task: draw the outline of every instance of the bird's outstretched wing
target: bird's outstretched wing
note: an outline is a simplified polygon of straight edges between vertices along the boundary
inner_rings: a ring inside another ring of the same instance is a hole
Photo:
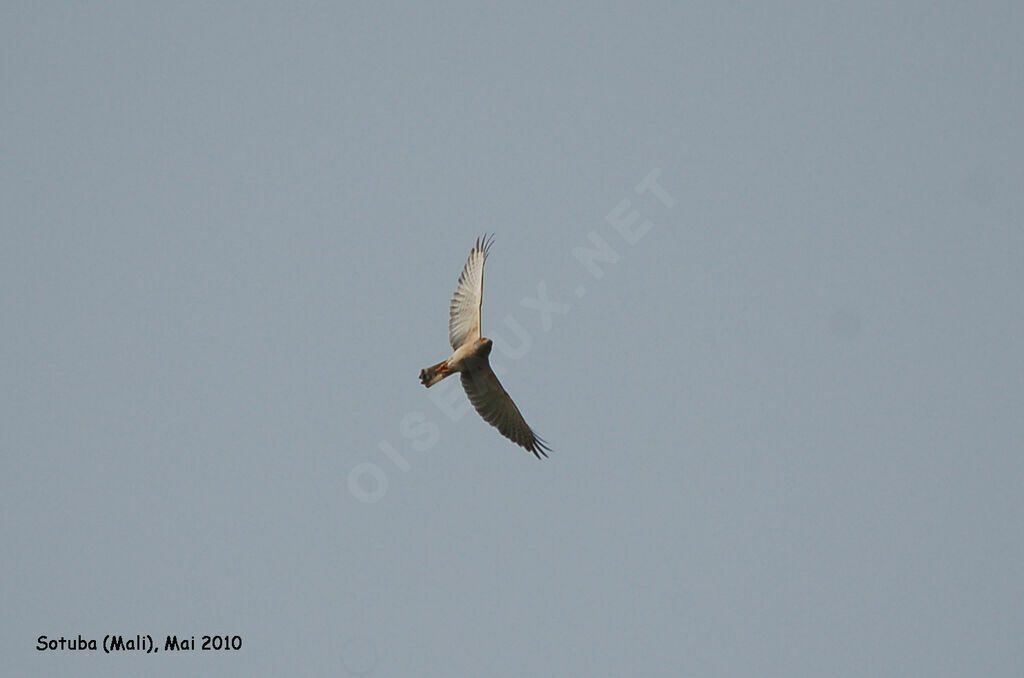
[[[481,337],[481,322],[480,315],[483,287],[483,270],[488,251],[493,241],[493,236],[478,238],[459,277],[457,288],[450,303],[449,337],[452,348],[456,349],[470,341],[474,341]]]
[[[536,455],[539,459],[541,455],[547,457],[546,451],[550,451],[550,447],[532,431],[490,367],[485,364],[482,368],[460,373],[462,385],[472,405],[483,419],[498,429],[502,435]]]

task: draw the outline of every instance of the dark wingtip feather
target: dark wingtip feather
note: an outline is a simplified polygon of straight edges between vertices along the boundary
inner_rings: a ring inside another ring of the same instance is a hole
[[[478,237],[474,249],[484,253],[485,257],[494,241],[494,234],[485,234],[481,237]]]
[[[552,451],[549,445],[542,439],[534,433],[534,439],[533,444],[526,449],[531,452],[540,460],[542,455],[544,458],[548,458],[547,452]]]

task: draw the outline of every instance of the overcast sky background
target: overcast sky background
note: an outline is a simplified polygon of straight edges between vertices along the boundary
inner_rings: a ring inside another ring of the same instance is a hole
[[[0,11],[0,193],[2,603],[0,653],[4,675],[737,676],[1020,676],[1024,669],[1024,359],[1024,57],[1021,3],[770,3],[722,4],[476,3],[141,4],[5,3]],[[494,232],[482,317],[505,386],[553,454],[539,462],[470,413],[454,379],[428,392],[416,380],[419,369],[447,357],[447,303],[476,236]],[[241,652],[139,655],[35,651],[37,636],[98,638],[111,634],[241,635]],[[577,250],[603,243],[615,253],[588,266]],[[668,200],[635,187],[655,169]],[[635,214],[632,244],[609,222]],[[542,293],[558,310],[538,312]]]

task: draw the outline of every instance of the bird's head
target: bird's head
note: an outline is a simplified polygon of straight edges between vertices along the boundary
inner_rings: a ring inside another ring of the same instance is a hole
[[[488,338],[481,337],[477,342],[480,347],[480,351],[484,356],[488,356],[492,349],[492,340]]]

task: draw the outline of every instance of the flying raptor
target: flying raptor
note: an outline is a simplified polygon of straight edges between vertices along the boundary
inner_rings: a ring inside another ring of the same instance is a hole
[[[472,405],[483,419],[498,429],[501,434],[532,453],[539,458],[551,449],[527,424],[517,407],[503,387],[489,365],[489,355],[492,349],[492,340],[481,336],[481,312],[484,264],[494,237],[477,239],[459,278],[457,288],[450,303],[449,340],[454,352],[449,358],[420,372],[421,383],[428,388],[455,372],[460,372],[462,385]]]

